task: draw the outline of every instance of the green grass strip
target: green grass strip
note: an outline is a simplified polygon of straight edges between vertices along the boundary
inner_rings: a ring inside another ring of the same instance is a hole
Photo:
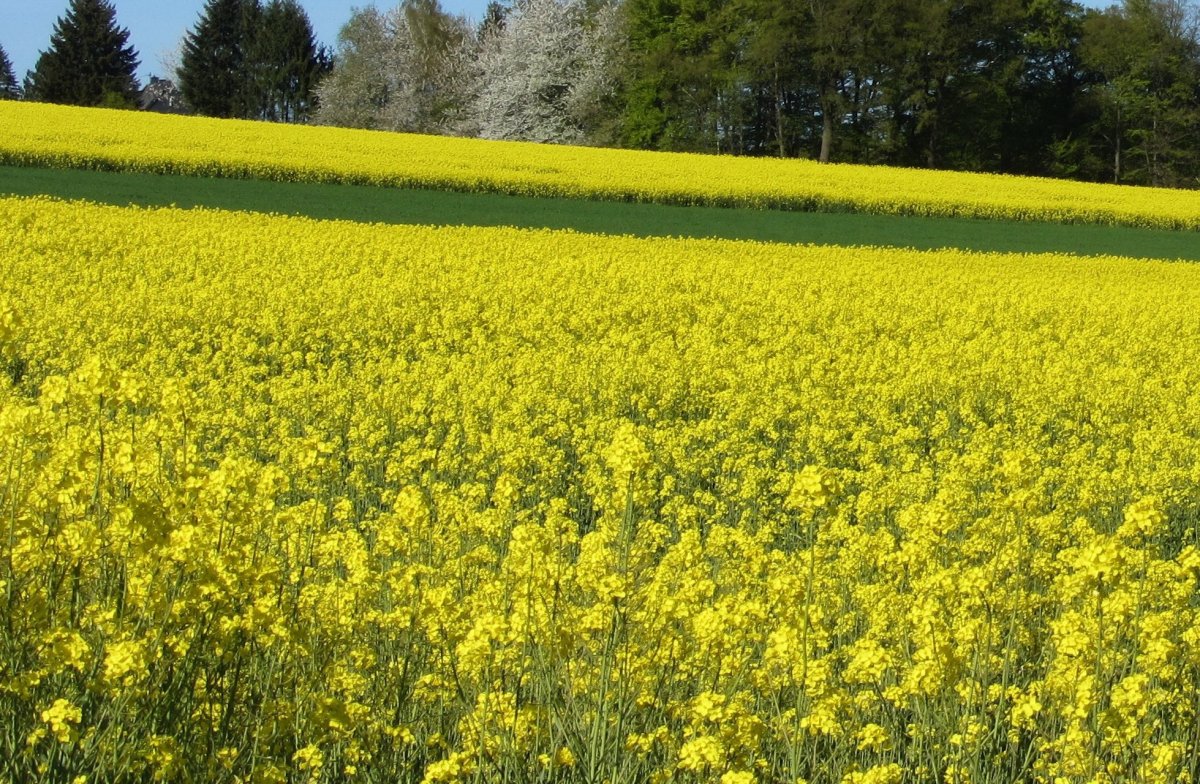
[[[498,226],[567,229],[590,233],[737,239],[789,243],[890,246],[923,249],[953,248],[999,252],[1051,252],[1148,258],[1200,260],[1200,248],[1195,233],[1085,224],[1081,225],[863,214],[811,213],[708,207],[689,207],[362,186],[220,179],[171,175],[14,167],[0,167],[0,195],[43,195],[117,205],[197,207],[301,215],[314,218],[400,224]]]

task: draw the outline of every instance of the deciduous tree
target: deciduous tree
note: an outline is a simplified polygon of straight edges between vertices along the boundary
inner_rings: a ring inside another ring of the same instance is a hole
[[[320,107],[318,121],[330,124],[424,133],[456,133],[464,131],[466,110],[470,99],[474,38],[467,20],[446,13],[435,0],[407,0],[386,13],[373,8],[356,9],[340,33],[332,71],[318,88]]]
[[[1121,5],[1089,18],[1084,28],[1083,53],[1085,63],[1102,78],[1094,90],[1104,113],[1099,133],[1109,147],[1112,181],[1174,186],[1194,179],[1198,163],[1194,140],[1200,125],[1200,37],[1194,8],[1178,0],[1127,0]]]
[[[722,24],[735,16],[722,12],[723,4],[720,0],[627,0],[626,7],[630,54],[622,81],[623,115],[623,136],[626,143],[636,147],[718,152],[725,148],[724,140],[727,129],[721,123],[721,85],[730,83],[730,69],[726,50],[721,44]]]
[[[615,12],[603,4],[592,10],[584,0],[524,0],[516,5],[500,30],[488,36],[482,44],[478,67],[482,82],[473,110],[481,135],[486,138],[557,142],[585,142],[597,105],[610,88],[615,49],[612,31],[617,19]]]

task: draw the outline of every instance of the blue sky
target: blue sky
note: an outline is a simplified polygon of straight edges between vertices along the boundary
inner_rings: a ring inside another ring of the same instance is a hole
[[[164,61],[169,61],[186,31],[194,25],[205,0],[114,0],[119,24],[131,31],[131,41],[140,55],[139,77],[145,80],[150,74],[165,75]],[[0,41],[13,63],[14,71],[19,81],[32,68],[40,51],[47,48],[54,22],[66,9],[69,0],[0,0]],[[372,5],[389,8],[399,0],[383,0],[373,3],[368,0],[301,0],[313,23],[318,40],[333,46],[338,30],[349,17],[353,7]],[[461,13],[476,19],[482,16],[488,0],[442,0],[443,7],[453,13]],[[1085,5],[1099,7],[1110,4],[1104,0],[1085,0]]]
[[[112,0],[117,12],[118,24],[130,30],[132,43],[140,55],[139,77],[144,80],[150,75],[164,75],[166,71],[162,63],[178,45],[187,30],[194,25],[204,5],[204,0]],[[40,51],[47,48],[54,23],[67,7],[70,0],[0,0],[0,42],[12,61],[14,71],[19,81],[33,67]],[[373,5],[383,8],[391,8],[399,0],[300,0],[313,24],[318,40],[333,46],[339,29],[349,17],[352,8]],[[473,18],[481,18],[488,0],[442,0],[442,7],[453,13],[462,13]]]

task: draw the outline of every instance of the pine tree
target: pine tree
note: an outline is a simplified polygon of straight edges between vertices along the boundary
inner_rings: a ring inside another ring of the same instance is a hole
[[[251,52],[253,67],[254,92],[258,100],[258,115],[271,121],[302,122],[308,119],[315,105],[315,87],[320,78],[329,70],[330,58],[316,42],[311,23],[306,13],[295,0],[272,0],[263,9]]]
[[[14,75],[11,62],[7,54],[2,45],[0,45],[0,100],[7,99],[16,99],[20,97],[21,93],[19,86]]]
[[[326,49],[317,45],[309,18],[296,0],[272,0],[264,6],[257,0],[208,0],[197,24],[184,38],[182,63],[178,76],[185,99],[198,113],[219,117],[234,117],[296,122],[306,121],[315,107],[315,84],[332,66]]]
[[[218,117],[245,117],[257,109],[250,60],[259,9],[257,0],[208,0],[195,27],[185,35],[181,67],[178,74],[181,92],[189,105],[200,114]]]
[[[72,0],[66,13],[56,21],[48,50],[41,53],[26,86],[27,97],[40,101],[88,106],[133,107],[138,87],[134,74],[139,63],[135,49],[128,45],[129,30],[117,26],[115,7],[106,0]]]

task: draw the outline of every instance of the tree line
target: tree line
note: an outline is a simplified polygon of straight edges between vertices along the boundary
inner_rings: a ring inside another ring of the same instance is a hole
[[[186,38],[178,78],[186,100],[200,113],[392,130],[526,140],[1044,175],[1123,183],[1194,187],[1200,184],[1200,47],[1197,7],[1189,0],[1126,0],[1101,12],[1067,0],[519,0],[492,3],[479,22],[445,12],[437,0],[404,0],[391,9],[357,8],[342,28],[332,54],[318,46],[296,0],[210,0]],[[72,0],[71,10],[56,28],[50,52],[61,47],[85,7],[113,10],[104,0]],[[96,39],[132,78],[131,51],[112,35]],[[24,88],[30,96],[50,100],[40,80],[42,59]],[[102,104],[123,82],[89,88],[89,101]],[[0,92],[16,92],[15,81],[0,70]]]
[[[332,68],[331,54],[317,43],[309,17],[296,0],[207,0],[197,22],[181,43],[182,54],[176,77],[182,96],[192,111],[206,115],[304,123],[312,118],[316,85]],[[134,109],[141,90],[135,73],[139,65],[138,53],[129,43],[130,31],[117,23],[115,6],[107,0],[71,0],[67,10],[55,23],[48,47],[19,87],[7,55],[0,46],[0,96],[76,105]]]
[[[493,3],[479,25],[444,13],[435,0],[406,0],[391,11],[357,10],[340,34],[333,72],[320,88],[319,122],[374,128],[616,146],[1041,175],[1099,181],[1193,187],[1200,176],[1200,48],[1196,7],[1184,0],[1128,0],[1099,12],[1068,0],[566,0],[523,0],[507,5]]]

